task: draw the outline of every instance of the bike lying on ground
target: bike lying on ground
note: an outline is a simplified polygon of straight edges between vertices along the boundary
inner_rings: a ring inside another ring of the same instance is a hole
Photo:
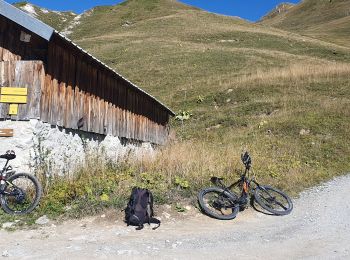
[[[256,181],[254,177],[250,178],[251,158],[248,152],[245,152],[241,157],[242,161],[245,166],[245,170],[239,180],[227,187],[222,182],[223,178],[213,177],[211,178],[211,182],[218,186],[214,187],[211,187],[201,190],[198,195],[198,199],[201,209],[208,215],[217,219],[226,220],[234,219],[240,210],[242,210],[247,207],[251,198],[265,210],[274,215],[287,215],[293,210],[293,204],[290,198],[286,194],[279,190],[270,186],[261,185]]]
[[[21,215],[29,213],[33,211],[38,204],[41,197],[42,191],[41,185],[35,176],[25,173],[15,173],[12,167],[8,165],[9,161],[16,158],[14,151],[7,151],[6,154],[0,155],[0,159],[5,159],[7,160],[2,170],[0,170],[0,202],[1,206],[5,212],[10,214]]]

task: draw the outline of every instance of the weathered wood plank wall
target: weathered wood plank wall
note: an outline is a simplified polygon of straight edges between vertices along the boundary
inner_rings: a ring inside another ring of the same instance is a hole
[[[41,91],[44,87],[44,80],[45,76],[44,67],[42,61],[8,61],[6,62],[0,62],[0,87],[15,87],[26,88],[28,89],[27,100],[27,104],[19,104],[18,113],[19,114],[10,116],[8,115],[9,111],[9,104],[5,103],[0,103],[0,118],[5,119],[21,120],[38,119],[40,118],[40,109]]]
[[[47,71],[42,99],[41,120],[63,127],[102,134],[106,134],[156,143],[164,143],[168,136],[168,129],[167,125],[169,117],[168,112],[155,101],[140,91],[131,86],[128,82],[119,77],[91,58],[82,54],[63,40],[55,36],[49,43]]]

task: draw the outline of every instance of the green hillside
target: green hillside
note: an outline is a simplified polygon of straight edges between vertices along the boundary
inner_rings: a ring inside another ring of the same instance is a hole
[[[256,174],[260,180],[295,194],[303,189],[321,181],[349,171],[350,167],[350,108],[350,49],[328,42],[260,24],[253,24],[237,18],[217,15],[184,5],[172,0],[128,0],[122,4],[114,6],[97,7],[78,17],[80,23],[68,24],[72,31],[69,35],[76,43],[115,69],[179,113],[190,114],[190,118],[184,121],[172,120],[172,128],[176,133],[170,145],[162,148],[162,152],[156,159],[133,166],[113,181],[118,187],[118,194],[128,195],[130,185],[143,185],[156,190],[157,198],[173,198],[168,191],[194,195],[198,189],[208,184],[209,177],[214,175],[232,177],[240,167],[239,156],[243,148],[251,151]],[[116,176],[114,171],[100,178],[104,181],[107,176]],[[322,18],[328,24],[335,20]],[[94,176],[90,167],[85,171]],[[301,6],[292,8],[285,15],[291,12]],[[101,174],[100,170],[96,168],[96,174]],[[304,5],[313,2],[305,1]]]
[[[193,115],[190,119],[182,124],[174,119],[173,123],[178,139],[215,146],[215,151],[230,151],[233,155],[247,145],[250,149],[263,158],[265,168],[280,156],[288,158],[285,171],[294,171],[287,168],[289,160],[300,162],[299,171],[311,170],[302,163],[309,160],[316,168],[312,170],[325,169],[336,165],[335,171],[340,172],[349,168],[349,161],[338,154],[350,155],[350,148],[347,142],[341,141],[347,139],[349,124],[349,110],[344,108],[349,104],[349,69],[350,53],[349,49],[329,43],[257,24],[252,24],[240,19],[217,15],[184,5],[172,0],[129,0],[120,5],[97,7],[82,15],[70,36],[75,42],[168,105],[176,112],[187,111]],[[305,136],[299,134],[303,129],[311,132]]]
[[[299,4],[289,8],[287,12],[282,12],[274,16],[265,16],[261,23],[267,25],[283,29],[285,30],[297,32],[301,34],[310,36],[350,47],[350,0],[304,0]]]

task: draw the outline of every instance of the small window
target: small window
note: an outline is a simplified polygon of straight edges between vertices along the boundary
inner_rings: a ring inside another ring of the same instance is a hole
[[[30,42],[31,38],[31,35],[26,33],[22,31],[21,30],[20,41],[25,42]]]

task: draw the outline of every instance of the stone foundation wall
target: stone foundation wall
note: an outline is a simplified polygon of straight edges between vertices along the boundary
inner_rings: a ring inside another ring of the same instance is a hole
[[[20,121],[0,121],[0,128],[10,128],[14,129],[14,137],[5,138],[0,136],[0,154],[4,153],[8,150],[15,150],[17,157],[10,164],[17,170],[29,172],[33,172],[39,165],[45,165],[48,175],[55,174],[63,175],[73,173],[78,167],[83,166],[88,155],[97,155],[102,156],[107,160],[117,161],[122,160],[126,157],[133,157],[136,159],[145,156],[153,156],[155,152],[154,149],[150,143],[140,143],[123,140],[117,137],[92,134],[80,131],[65,129],[42,122],[40,120]],[[0,167],[4,165],[5,160],[0,160]]]

